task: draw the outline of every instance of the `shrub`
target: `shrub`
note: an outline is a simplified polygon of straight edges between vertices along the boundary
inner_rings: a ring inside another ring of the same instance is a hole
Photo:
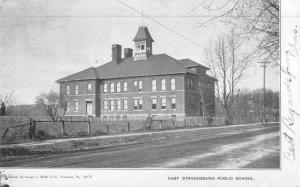
[[[42,130],[38,130],[36,133],[36,137],[38,140],[42,140],[49,139],[53,138],[51,135],[46,132]]]

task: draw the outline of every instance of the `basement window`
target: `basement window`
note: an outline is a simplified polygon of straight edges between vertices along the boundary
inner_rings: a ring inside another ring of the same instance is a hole
[[[172,97],[174,98],[171,98],[171,103],[172,109],[176,109],[176,98]]]
[[[166,109],[166,98],[162,98],[161,101],[161,107],[162,109]]]
[[[152,101],[152,109],[156,109],[156,105],[157,101],[156,98],[153,98]]]

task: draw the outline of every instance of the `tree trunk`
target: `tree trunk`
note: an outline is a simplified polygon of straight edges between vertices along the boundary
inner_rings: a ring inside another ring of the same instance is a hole
[[[230,113],[229,107],[228,106],[224,106],[225,110],[225,125],[232,125],[232,117]]]

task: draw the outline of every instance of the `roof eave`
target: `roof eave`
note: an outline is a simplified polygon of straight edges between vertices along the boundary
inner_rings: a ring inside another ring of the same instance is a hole
[[[83,79],[78,79],[64,80],[60,79],[54,82],[61,84],[60,83],[70,82],[77,81],[95,80],[100,80],[100,78],[85,78]]]

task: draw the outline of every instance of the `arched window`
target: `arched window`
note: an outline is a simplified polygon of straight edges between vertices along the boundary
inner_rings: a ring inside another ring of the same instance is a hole
[[[114,92],[114,83],[111,83],[110,86],[110,91],[113,92]]]
[[[78,85],[76,83],[75,88],[75,94],[77,95],[79,93],[78,90]]]
[[[105,83],[103,88],[103,92],[106,93],[107,91],[107,83]]]
[[[171,80],[171,90],[175,90],[176,88],[176,83],[174,78],[172,79]]]
[[[117,85],[117,92],[120,92],[121,88],[120,89],[121,85],[120,87],[120,82],[118,82]]]
[[[71,94],[70,93],[70,85],[67,85],[66,89],[67,87],[67,95]]]
[[[87,87],[88,91],[91,91],[92,89],[92,84],[90,83],[88,83]]]
[[[139,81],[139,91],[142,91],[142,81]]]
[[[166,90],[166,81],[167,80],[163,79],[161,81],[161,90]]]
[[[156,91],[156,80],[152,80],[152,91]]]
[[[124,82],[123,87],[125,93],[127,90],[127,82]]]

